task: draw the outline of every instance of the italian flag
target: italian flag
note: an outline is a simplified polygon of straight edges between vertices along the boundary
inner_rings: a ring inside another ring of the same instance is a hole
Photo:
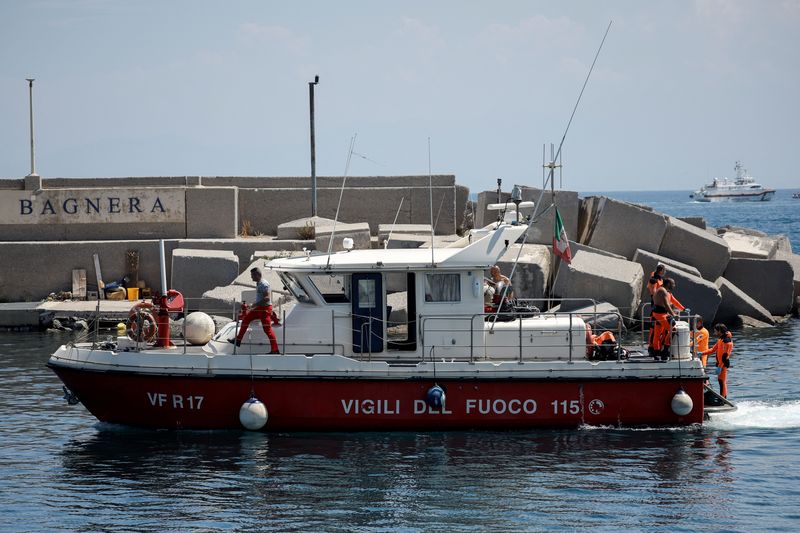
[[[556,208],[555,211],[554,230],[553,243],[553,250],[554,254],[562,258],[562,260],[569,264],[572,258],[568,239],[558,208]]]

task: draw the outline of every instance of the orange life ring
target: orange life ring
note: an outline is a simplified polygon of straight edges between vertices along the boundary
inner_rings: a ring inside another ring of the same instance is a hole
[[[158,329],[156,318],[152,312],[153,304],[146,302],[142,302],[131,309],[127,322],[127,336],[136,342],[144,342],[150,344],[154,343],[157,337]]]

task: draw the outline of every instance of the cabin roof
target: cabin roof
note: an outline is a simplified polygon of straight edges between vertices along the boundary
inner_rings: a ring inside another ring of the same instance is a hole
[[[297,271],[324,271],[331,270],[344,271],[365,270],[398,271],[439,269],[454,270],[485,269],[496,263],[509,244],[515,242],[528,227],[524,225],[502,225],[496,229],[475,237],[475,241],[462,248],[434,248],[432,253],[430,248],[406,249],[376,249],[344,251],[330,254],[319,254],[306,257],[282,258],[270,261],[265,267],[276,270]]]

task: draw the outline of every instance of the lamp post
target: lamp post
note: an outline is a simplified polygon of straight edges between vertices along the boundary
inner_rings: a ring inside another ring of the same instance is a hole
[[[311,168],[311,192],[312,196],[311,213],[312,217],[317,216],[316,172],[315,147],[315,130],[314,107],[314,88],[319,82],[319,76],[316,75],[313,82],[308,82],[309,88],[310,124],[310,146]]]
[[[37,176],[35,169],[34,133],[33,110],[32,95],[32,91],[33,83],[36,79],[26,79],[29,84],[29,114],[30,126],[31,166],[31,170],[29,176]]]

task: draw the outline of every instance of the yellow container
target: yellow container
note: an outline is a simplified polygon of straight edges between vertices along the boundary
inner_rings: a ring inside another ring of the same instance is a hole
[[[139,289],[138,287],[136,288],[127,288],[127,299],[130,301],[134,301],[139,299]]]

